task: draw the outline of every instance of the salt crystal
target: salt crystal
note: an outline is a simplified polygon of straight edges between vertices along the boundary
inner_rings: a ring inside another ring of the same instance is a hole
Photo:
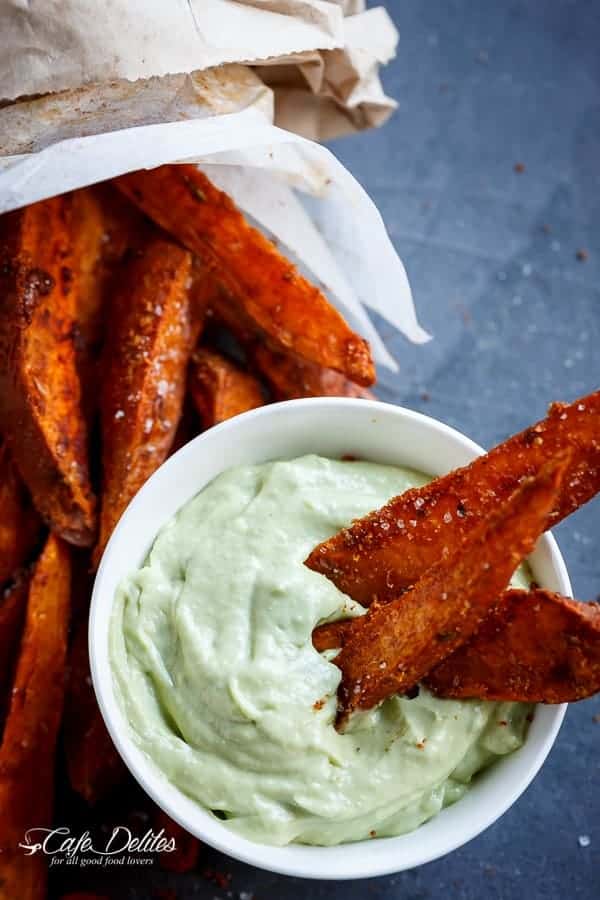
[[[446,512],[443,517],[443,519],[444,523],[449,524],[452,520],[452,515],[450,512]]]
[[[580,847],[585,848],[590,846],[591,842],[589,835],[583,834],[578,837],[578,843]]]
[[[425,502],[423,498],[417,498],[414,502],[414,508],[419,509],[424,505],[424,501]]]
[[[114,416],[115,420],[118,420],[124,418],[125,414],[124,410],[120,409],[115,412]]]
[[[163,398],[167,393],[169,388],[169,384],[165,379],[161,379],[157,385],[157,394]]]
[[[152,429],[153,423],[153,419],[148,417],[145,421],[144,428],[144,433],[149,434]]]

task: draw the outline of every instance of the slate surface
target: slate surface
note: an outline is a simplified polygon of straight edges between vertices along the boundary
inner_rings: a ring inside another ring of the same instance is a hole
[[[384,129],[333,143],[333,149],[373,196],[408,269],[422,323],[436,336],[426,347],[414,347],[382,326],[402,369],[398,376],[382,375],[379,397],[419,409],[443,420],[489,446],[542,415],[549,400],[574,398],[600,385],[600,5],[592,0],[493,3],[462,0],[388,0],[387,6],[402,33],[398,57],[384,73],[386,88],[400,101],[399,111]],[[182,878],[128,869],[100,874],[74,868],[55,877],[54,889],[103,889],[114,898],[149,900],[158,888],[176,887],[179,899],[314,900],[327,897],[348,900],[423,900],[443,897],[464,900],[552,900],[567,897],[595,900],[600,896],[600,720],[600,697],[571,708],[549,761],[525,795],[494,827],[450,857],[401,875],[362,882],[318,884],[263,873],[206,851],[203,863],[233,874],[229,893],[196,874]],[[598,500],[556,530],[579,598],[594,598],[600,591],[600,504]],[[575,257],[579,249],[588,251],[584,262]],[[580,846],[579,836],[589,836],[589,846]]]

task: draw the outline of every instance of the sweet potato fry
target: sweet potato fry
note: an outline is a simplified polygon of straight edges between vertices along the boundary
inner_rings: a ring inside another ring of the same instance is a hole
[[[153,817],[153,830],[157,832],[164,831],[164,836],[173,840],[176,848],[172,851],[166,851],[159,854],[159,864],[163,870],[179,873],[189,872],[194,869],[198,862],[201,846],[199,841],[165,813],[156,806]]]
[[[244,312],[226,292],[217,288],[209,302],[214,318],[229,330],[243,348],[248,359],[268,383],[276,400],[283,400],[316,396],[341,396],[369,398],[374,396],[368,389],[356,384],[340,373],[303,359],[292,352],[271,349],[266,335],[253,325]]]
[[[264,405],[264,395],[260,382],[250,373],[243,370],[217,351],[207,347],[199,347],[192,356],[189,375],[189,387],[191,396],[205,429],[247,411]]]
[[[105,388],[102,399],[104,485],[102,499],[100,539],[92,557],[96,566],[118,519],[133,496],[169,453],[181,415],[187,365],[199,326],[193,294],[191,255],[169,241],[157,236],[151,238],[128,264],[120,291],[114,296],[111,319],[111,332],[105,348]],[[69,656],[70,670],[65,716],[65,742],[68,772],[72,787],[91,805],[123,777],[125,769],[111,741],[97,706],[90,681],[86,623],[82,622],[76,633]]]
[[[482,623],[476,634],[428,674],[424,682],[430,690],[442,697],[552,703],[570,702],[582,699],[600,691],[600,603],[580,603],[542,589],[529,590],[506,590],[500,603]]]
[[[374,382],[374,368],[367,342],[351,330],[341,315],[330,304],[318,288],[310,284],[267,238],[250,225],[228,196],[216,188],[205,175],[190,165],[168,165],[149,171],[138,171],[116,179],[117,186],[154,220],[215,270],[215,274],[241,305],[250,318],[279,346],[290,349],[307,360],[341,372],[359,384],[368,385]]]
[[[17,473],[6,444],[1,444],[0,449],[0,586],[10,579],[28,560],[32,553],[40,536],[41,522],[32,504],[29,496]]]
[[[64,739],[68,776],[72,787],[88,804],[93,805],[125,776],[126,769],[111,740],[99,710],[91,683],[88,647],[88,617],[84,617],[77,627],[68,655],[68,682],[65,700]]]
[[[301,359],[290,352],[284,353],[272,351],[266,344],[257,343],[251,356],[253,363],[267,380],[277,401],[306,397],[330,396],[372,398],[372,393],[367,389],[356,384],[338,372]]]
[[[554,703],[573,702],[600,692],[600,603],[580,603],[543,589],[523,590],[510,588],[501,595],[497,604],[469,640],[437,666],[424,679],[425,685],[437,695],[457,699],[479,698],[488,700]],[[359,633],[365,621],[363,617],[322,624],[313,631],[313,644],[319,652],[342,647]]]
[[[561,482],[570,459],[563,457],[556,463],[548,463],[537,476],[527,478],[464,542],[428,570],[410,590],[386,603],[372,605],[359,632],[348,639],[335,660],[343,674],[338,693],[339,707],[338,726],[343,725],[349,714],[358,708],[369,709],[393,693],[403,693],[413,687],[435,666],[468,640],[491,610],[518,565],[532,550],[557,500]]]
[[[343,591],[366,606],[375,598],[396,593],[412,585],[442,554],[444,547],[453,546],[479,524],[492,503],[498,504],[511,493],[522,479],[536,472],[543,463],[569,448],[574,452],[555,506],[548,517],[547,528],[551,527],[591,498],[600,488],[600,390],[569,405],[553,404],[546,419],[516,435],[467,466],[393,499],[381,509],[371,513],[314,549],[306,561],[308,567],[327,576]]]
[[[109,291],[118,265],[127,251],[139,245],[146,230],[145,219],[134,206],[109,184],[101,184],[72,192],[74,263],[76,270],[78,289],[76,295],[75,318],[77,360],[82,384],[84,407],[90,415],[97,403],[98,363],[104,331],[104,323]]]
[[[101,403],[103,448],[103,482],[99,540],[94,552],[94,564],[98,563],[108,539],[125,508],[138,490],[168,455],[182,411],[187,366],[192,349],[193,333],[190,294],[192,259],[188,252],[160,236],[153,236],[131,261],[124,272],[120,291],[114,295],[111,311],[111,331],[105,346],[103,378],[104,388]]]
[[[29,835],[27,830],[51,825],[53,801],[55,744],[63,705],[65,659],[69,613],[70,564],[68,547],[59,539],[51,534],[35,568],[30,587],[25,627],[16,672],[11,702],[0,751],[0,900],[44,900],[46,880],[46,858],[39,852],[31,854],[19,847],[20,843],[37,843],[35,832]]]
[[[1,736],[8,704],[14,666],[18,652],[27,603],[29,580],[25,573],[20,573],[13,583],[4,590],[3,595],[0,599],[0,736]]]
[[[95,509],[88,474],[86,425],[81,411],[81,395],[74,342],[74,321],[77,286],[73,259],[71,199],[64,196],[34,204],[0,218],[0,423],[16,464],[32,495],[36,508],[57,534],[75,545],[91,545],[95,532]]]

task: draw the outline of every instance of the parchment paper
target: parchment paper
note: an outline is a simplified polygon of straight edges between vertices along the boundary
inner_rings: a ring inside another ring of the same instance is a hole
[[[91,0],[0,0],[0,99],[10,100],[118,81],[129,81],[203,71],[227,63],[242,62],[261,66],[261,76],[275,91],[277,124],[317,139],[383,123],[396,106],[382,89],[378,73],[379,64],[387,62],[395,53],[397,32],[383,7],[364,12],[364,0],[133,0],[115,0],[100,4]]]

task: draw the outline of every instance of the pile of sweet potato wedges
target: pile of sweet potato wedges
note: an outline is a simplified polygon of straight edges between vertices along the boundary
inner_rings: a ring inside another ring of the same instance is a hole
[[[46,865],[42,853],[28,855],[19,846],[28,828],[52,823],[56,755],[64,754],[72,787],[89,803],[95,802],[123,778],[123,769],[103,725],[91,687],[87,648],[87,616],[93,572],[122,512],[140,487],[173,450],[205,428],[271,400],[320,395],[365,396],[376,375],[368,344],[354,332],[317,287],[311,284],[202,172],[184,165],[132,173],[110,182],[46,200],[0,217],[0,588],[0,874],[0,900],[38,900],[46,895]],[[195,860],[196,850],[188,845],[181,866]]]

